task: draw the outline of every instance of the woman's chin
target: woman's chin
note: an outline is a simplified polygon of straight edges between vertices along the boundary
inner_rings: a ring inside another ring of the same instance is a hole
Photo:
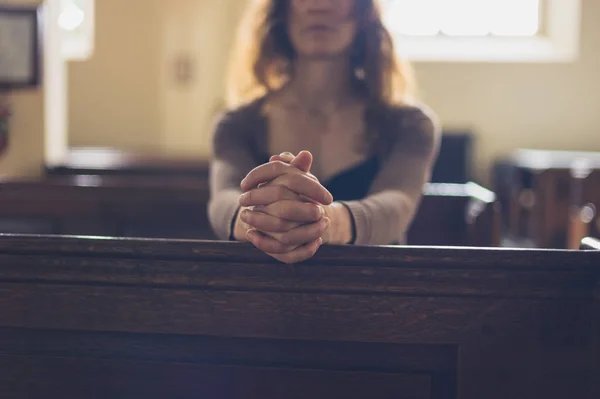
[[[300,53],[302,57],[307,59],[324,60],[338,57],[343,54],[343,51],[329,47],[320,46],[318,47],[316,46]]]

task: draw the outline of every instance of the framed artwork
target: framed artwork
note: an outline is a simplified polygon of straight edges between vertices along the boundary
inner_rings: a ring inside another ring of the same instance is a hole
[[[41,78],[41,7],[31,8],[0,6],[0,91],[6,91],[21,88],[35,87],[39,85]]]

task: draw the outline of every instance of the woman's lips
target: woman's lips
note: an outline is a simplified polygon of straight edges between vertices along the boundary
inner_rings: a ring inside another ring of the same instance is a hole
[[[331,26],[325,25],[311,25],[305,29],[305,31],[310,32],[329,32],[334,30]]]

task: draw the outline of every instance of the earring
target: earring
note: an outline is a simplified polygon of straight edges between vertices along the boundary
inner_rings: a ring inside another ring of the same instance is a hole
[[[358,67],[354,69],[354,73],[355,77],[359,80],[364,80],[366,75],[365,72],[364,68],[360,67]]]

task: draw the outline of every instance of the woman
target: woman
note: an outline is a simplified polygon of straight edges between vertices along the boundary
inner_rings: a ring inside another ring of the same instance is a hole
[[[312,257],[322,243],[372,245],[383,245],[402,242],[420,201],[424,184],[428,181],[439,147],[439,129],[431,113],[412,102],[410,76],[407,66],[397,61],[391,36],[382,23],[379,9],[373,0],[256,0],[234,48],[230,82],[230,103],[235,106],[219,120],[214,134],[209,215],[213,227],[220,238],[250,242],[264,252],[285,263],[298,262]]]

